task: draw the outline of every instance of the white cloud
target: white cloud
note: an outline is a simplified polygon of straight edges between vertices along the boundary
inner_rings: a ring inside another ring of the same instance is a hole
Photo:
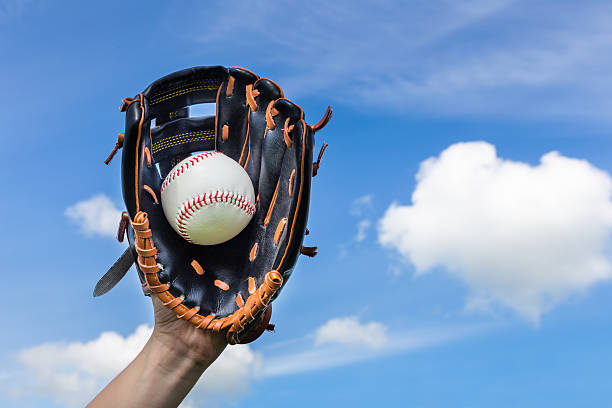
[[[376,322],[371,322],[364,324],[360,323],[357,317],[352,316],[348,317],[331,319],[316,331],[315,342],[317,345],[334,343],[338,343],[346,345],[357,345],[366,346],[370,348],[381,348],[387,343],[387,328],[383,324]]]
[[[356,241],[360,242],[364,240],[367,236],[368,231],[371,226],[371,221],[368,219],[362,219],[357,225],[357,229],[358,229],[357,233],[355,237]]]
[[[261,374],[263,378],[282,376],[333,368],[435,346],[483,333],[492,328],[483,326],[449,327],[436,327],[406,330],[396,328],[389,334],[386,326],[378,322],[360,323],[355,317],[333,318],[317,330],[315,334],[299,341],[286,344],[271,344],[272,353],[266,355]]]
[[[586,161],[564,157],[557,152],[545,154],[537,166],[498,158],[493,145],[483,142],[453,144],[437,157],[428,159],[421,164],[411,205],[391,204],[379,224],[379,240],[382,245],[396,250],[415,266],[418,275],[440,265],[466,283],[472,292],[466,306],[484,308],[493,301],[507,306],[536,323],[541,314],[549,310],[572,294],[581,292],[593,284],[611,277],[612,267],[605,254],[609,248],[612,229],[612,178]]]
[[[367,211],[371,209],[373,201],[373,196],[370,194],[364,195],[357,198],[352,201],[349,211],[349,214],[355,217],[359,217],[363,215]]]
[[[11,390],[11,396],[18,399],[34,395],[49,398],[66,406],[83,406],[95,396],[106,384],[135,358],[151,335],[152,328],[146,325],[141,325],[131,334],[125,337],[115,332],[105,332],[92,341],[65,343],[60,342],[46,343],[21,350],[18,355],[18,360],[21,364],[22,373],[2,379],[3,388]],[[187,406],[221,393],[227,393],[233,396],[239,395],[246,390],[254,374],[261,367],[261,356],[250,349],[248,345],[229,346],[205,373],[193,389],[185,403]]]
[[[98,194],[87,200],[81,201],[69,207],[65,211],[65,215],[77,224],[82,232],[89,236],[116,237],[118,225],[120,220],[121,212],[105,194]]]

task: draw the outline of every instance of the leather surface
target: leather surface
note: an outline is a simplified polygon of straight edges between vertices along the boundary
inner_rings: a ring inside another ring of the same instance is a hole
[[[169,291],[174,297],[185,296],[183,304],[189,308],[199,306],[201,315],[229,316],[238,308],[236,301],[237,294],[245,299],[249,296],[248,277],[254,277],[257,286],[261,285],[266,273],[274,269],[282,273],[284,285],[291,274],[300,250],[306,227],[309,207],[314,140],[312,128],[304,123],[302,109],[282,96],[282,90],[272,81],[260,78],[243,68],[196,67],[174,73],[153,83],[127,108],[125,136],[122,157],[123,196],[131,220],[139,210],[148,214],[159,263],[164,268],[158,274],[160,281],[169,285]],[[173,230],[165,218],[162,207],[142,186],[149,186],[160,200],[160,186],[166,174],[173,166],[173,160],[182,159],[185,155],[207,149],[218,150],[241,164],[251,179],[258,200],[254,217],[244,230],[232,240],[218,245],[202,246],[188,243]],[[203,131],[212,127],[214,131],[214,144],[203,139],[154,150],[154,146],[182,133]],[[191,104],[216,101],[218,106],[216,118],[186,118],[186,107]],[[247,102],[247,86],[252,84],[258,109],[253,112]],[[266,111],[273,100],[274,128],[270,129],[266,121]],[[283,135],[287,117],[291,141],[289,148]],[[197,274],[191,264],[195,259],[205,271],[202,275]],[[215,280],[226,282],[230,289],[222,290],[214,284]],[[130,244],[134,248],[134,231],[129,227],[127,233]],[[144,148],[153,153],[151,165],[147,163]],[[252,261],[249,256],[255,243],[257,246],[256,256]],[[286,220],[286,226],[279,236],[277,229]],[[154,118],[159,126],[151,130],[150,125]],[[227,140],[223,138],[223,127],[227,125]],[[142,281],[142,271],[137,267]]]

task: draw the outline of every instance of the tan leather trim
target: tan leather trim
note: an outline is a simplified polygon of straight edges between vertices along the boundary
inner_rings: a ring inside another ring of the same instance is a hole
[[[316,256],[318,252],[317,251],[318,247],[314,246],[313,247],[301,246],[300,251],[300,253],[307,256],[312,257]]]
[[[250,262],[253,262],[255,259],[257,255],[258,249],[258,243],[255,243],[252,248],[249,254],[249,258]]]
[[[272,107],[274,106],[275,100],[272,100],[268,105],[266,110],[265,117],[267,125],[267,127],[271,130],[275,129],[276,125],[273,119],[274,114],[273,113],[274,110],[278,115],[278,111]]]
[[[217,149],[217,131],[218,127],[219,109],[219,103],[220,93],[222,86],[219,86],[216,97],[216,105],[215,124],[215,152]]]
[[[162,303],[162,304],[170,309],[173,309],[184,301],[184,299],[180,297],[174,297],[174,298],[168,301]]]
[[[127,212],[128,211],[122,211],[117,234],[117,238],[119,242],[123,242],[125,235],[125,234],[129,220],[129,216]]]
[[[325,113],[320,121],[311,127],[313,131],[315,133],[325,127],[332,117],[333,113],[331,106],[328,105],[328,106]]]
[[[235,79],[230,74],[228,81],[226,91],[226,97],[229,97],[233,95],[234,85]]]
[[[279,179],[276,186],[270,205],[266,214],[266,216],[264,219],[264,226],[267,226],[269,222],[276,202],[280,180],[281,179]]]
[[[199,312],[199,308],[192,308],[179,315],[177,315],[177,317],[188,321]]]
[[[222,126],[222,139],[223,141],[227,141],[228,138],[229,128],[227,124]]]
[[[247,130],[245,139],[241,153],[240,157],[238,161],[239,164],[242,165],[242,161],[247,144],[249,145],[249,153],[250,151],[250,111],[249,109],[247,116]],[[246,163],[242,166],[246,168]]]
[[[279,222],[275,231],[274,238],[275,245],[278,245],[283,232],[288,221],[287,218],[282,218]]]
[[[138,93],[138,99],[140,104],[141,110],[141,114],[139,122],[137,136],[135,154],[136,154],[135,161],[135,181],[134,185],[135,191],[135,207],[136,212],[140,211],[139,208],[139,150],[142,128],[143,122],[144,124],[145,111],[142,93]],[[130,104],[136,101],[137,100],[133,100]]]
[[[249,142],[249,148],[248,152],[247,157],[243,166],[245,169],[248,164],[250,157],[250,139]]]
[[[313,164],[312,173],[312,177],[315,177],[318,173],[318,169],[319,171],[321,160],[322,162],[323,155],[328,146],[328,144],[324,142],[319,152],[317,160]]]
[[[124,139],[124,133],[118,133],[117,141],[113,149],[107,158],[104,162],[107,166],[109,164],[114,157],[117,151],[123,147]]]
[[[289,125],[289,117],[287,117],[284,124],[283,135],[284,140],[287,147],[287,148],[291,148],[293,144],[293,142],[289,134],[289,133],[293,131],[294,127],[294,125]]]
[[[215,316],[211,314],[203,318],[197,326],[199,328],[206,328],[215,317]]]
[[[294,229],[296,221],[296,215],[300,208],[302,196],[303,185],[304,181],[305,163],[306,137],[306,125],[303,119],[301,119],[303,131],[302,134],[302,159],[300,169],[301,176],[297,202],[293,216],[292,224],[289,232],[288,243],[286,247],[285,246],[285,251],[278,265],[277,269],[282,270],[283,265],[287,255],[289,247],[293,237]]]
[[[227,283],[217,279],[217,280],[214,281],[214,285],[221,289],[222,290],[226,291],[229,290],[230,286]]]
[[[256,290],[256,285],[255,280],[253,277],[249,277],[248,280],[248,288],[249,294],[253,294]]]
[[[145,184],[144,183],[143,188],[153,199],[156,204],[160,204],[159,203],[158,199],[155,193],[151,187]]]
[[[246,95],[247,103],[252,111],[256,111],[258,110],[258,106],[254,98],[258,96],[260,92],[255,89],[253,89],[253,86],[254,85],[250,84],[246,86]]]
[[[144,148],[144,153],[146,162],[148,166],[151,166],[152,162],[150,151],[148,147],[146,145]]]
[[[289,197],[292,197],[293,193],[293,186],[295,178],[295,169],[292,169],[292,171],[290,175],[288,186],[288,191]]]
[[[195,271],[198,275],[202,275],[204,274],[204,270],[200,264],[195,260],[196,259],[192,260],[191,265],[194,269]]]
[[[243,307],[244,305],[244,301],[241,295],[237,293],[235,301],[238,307]]]

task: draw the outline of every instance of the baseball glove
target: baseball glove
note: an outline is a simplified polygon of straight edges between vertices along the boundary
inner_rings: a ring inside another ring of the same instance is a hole
[[[118,239],[122,241],[126,231],[130,246],[96,286],[94,297],[111,289],[134,263],[146,294],[156,296],[179,317],[202,329],[225,332],[229,344],[247,343],[259,337],[265,329],[270,329],[271,304],[289,278],[299,254],[316,256],[316,247],[302,247],[308,215],[312,177],[316,175],[326,144],[322,145],[318,158],[313,164],[314,133],[325,126],[333,114],[329,106],[321,121],[314,125],[306,125],[302,108],[284,98],[282,89],[271,80],[259,77],[246,69],[214,66],[185,69],[161,78],[135,97],[124,99],[119,110],[126,113],[126,126],[106,163],[108,164],[118,149],[122,148],[122,188],[126,208],[119,225]],[[175,232],[165,217],[160,200],[160,189],[164,179],[177,163],[189,156],[198,161],[197,152],[214,151],[223,153],[234,160],[246,170],[253,184],[256,198],[254,216],[246,228],[235,237],[222,244],[205,246],[189,243]],[[216,102],[216,116],[189,117],[189,105]]]

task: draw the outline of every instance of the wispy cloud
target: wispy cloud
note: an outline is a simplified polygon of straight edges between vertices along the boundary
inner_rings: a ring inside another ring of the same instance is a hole
[[[0,24],[19,16],[25,13],[35,3],[35,0],[5,0],[0,3]]]
[[[376,322],[360,323],[353,317],[332,319],[312,335],[298,341],[285,344],[273,345],[275,352],[266,356],[260,375],[264,378],[283,376],[333,368],[417,350],[423,348],[432,347],[478,335],[490,330],[490,327],[478,326],[452,327],[437,327],[413,329],[397,329],[390,331],[382,323]],[[324,342],[319,342],[323,333],[329,330],[333,335]],[[372,335],[373,339],[364,341],[364,335]],[[350,339],[354,335],[358,339]]]
[[[249,59],[273,67],[282,63],[284,77],[276,78],[291,96],[325,92],[329,97],[375,107],[385,101],[384,108],[451,114],[467,113],[521,115],[566,114],[607,116],[612,104],[608,97],[612,90],[606,77],[612,66],[612,57],[607,51],[612,43],[612,28],[608,23],[612,15],[612,5],[603,1],[593,1],[576,8],[573,2],[565,1],[544,4],[507,0],[474,0],[458,2],[439,0],[426,2],[372,1],[358,2],[340,1],[331,3],[320,0],[300,3],[284,0],[277,7],[265,9],[245,0],[233,3],[233,13],[222,13],[216,22],[193,35],[209,47],[249,38],[270,45]],[[269,29],[269,20],[294,22],[292,29],[280,35]],[[239,57],[239,53],[227,49],[228,58]],[[245,19],[236,19],[235,15],[250,16]]]
[[[359,242],[363,241],[367,237],[367,233],[371,226],[371,221],[368,219],[362,219],[357,225],[357,233],[355,237],[355,240]]]
[[[370,193],[359,197],[353,200],[350,207],[349,211],[350,215],[355,217],[359,217],[363,215],[372,208],[373,201],[373,197]]]
[[[98,194],[89,199],[78,202],[65,210],[65,215],[74,222],[84,235],[91,236],[115,237],[117,233],[117,229],[121,212],[109,198],[103,194]]]
[[[416,177],[417,185],[412,195],[412,205],[391,204],[379,225],[379,240],[383,245],[396,251],[415,266],[417,275],[441,266],[466,283],[472,292],[465,307],[482,309],[496,303],[512,308],[521,315],[537,323],[541,315],[574,294],[581,293],[593,284],[612,278],[612,264],[607,257],[612,229],[612,177],[586,161],[565,157],[556,152],[545,154],[537,166],[498,158],[494,145],[483,142],[453,144],[439,155],[423,162]]]

